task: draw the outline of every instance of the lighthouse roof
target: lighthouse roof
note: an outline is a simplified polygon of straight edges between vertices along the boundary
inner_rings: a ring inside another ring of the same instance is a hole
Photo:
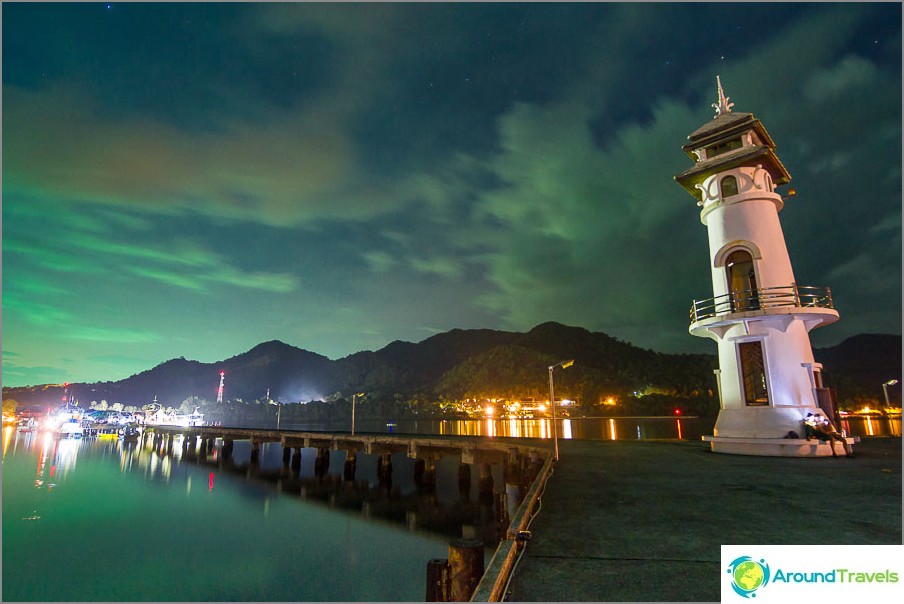
[[[762,124],[752,113],[729,112],[717,116],[687,137],[689,142],[681,148],[693,159],[697,159],[693,150],[708,146],[721,140],[731,138],[746,131],[752,130],[756,132],[762,142],[767,146],[774,149],[775,144]]]
[[[755,119],[752,113],[736,112],[729,112],[718,115],[695,131],[687,137],[690,142],[694,143],[700,140],[729,129],[734,130],[735,127],[744,124],[752,124]]]
[[[790,181],[790,175],[775,153],[772,147],[761,145],[745,146],[706,160],[701,161],[675,177],[676,181],[684,187],[690,194],[699,199],[702,195],[695,185],[702,182],[711,175],[734,167],[745,165],[761,165],[768,170],[775,184],[780,185],[785,184]]]

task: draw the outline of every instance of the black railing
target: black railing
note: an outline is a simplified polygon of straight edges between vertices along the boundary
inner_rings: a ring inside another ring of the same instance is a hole
[[[819,308],[834,309],[830,287],[790,286],[763,288],[733,292],[705,300],[695,301],[690,311],[690,321],[694,323],[708,318],[735,313],[782,307]]]

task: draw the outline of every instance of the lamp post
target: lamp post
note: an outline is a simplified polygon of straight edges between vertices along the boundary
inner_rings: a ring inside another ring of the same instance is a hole
[[[884,395],[885,401],[885,405],[886,409],[890,407],[889,399],[887,390],[888,386],[892,386],[898,383],[898,379],[892,379],[887,381],[882,384]]]
[[[364,393],[355,393],[352,397],[352,402],[351,425],[351,434],[354,435],[355,433],[355,404],[356,398],[364,395]]]
[[[278,407],[277,416],[277,420],[276,429],[279,430],[280,423],[281,407],[282,406],[280,402],[271,400],[268,399],[268,403],[272,405],[276,405]],[[269,394],[269,390],[268,388],[268,392]]]
[[[553,372],[556,367],[567,368],[574,364],[574,359],[562,361],[554,365],[548,367],[549,375],[550,402],[552,410],[552,418],[554,441],[555,461],[559,461],[559,454],[557,438],[557,431],[555,411],[555,404],[554,385]]]

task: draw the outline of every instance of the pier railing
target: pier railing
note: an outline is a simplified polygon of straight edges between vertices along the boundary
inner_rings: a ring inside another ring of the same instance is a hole
[[[554,462],[552,458],[548,458],[542,467],[511,521],[504,539],[498,546],[483,577],[476,587],[470,601],[475,602],[499,602],[503,600],[516,565],[526,546],[526,542],[530,540],[531,535],[528,529],[533,516],[537,513],[539,500],[547,481],[552,474]]]
[[[728,314],[768,309],[789,307],[834,309],[831,290],[827,287],[800,286],[794,284],[787,286],[774,287],[737,291],[703,300],[695,300],[690,310],[690,320],[692,324],[705,319]]]

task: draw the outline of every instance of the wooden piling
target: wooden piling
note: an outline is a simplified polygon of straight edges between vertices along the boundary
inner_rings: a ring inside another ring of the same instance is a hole
[[[471,466],[465,463],[460,463],[458,471],[458,482],[459,492],[463,501],[467,502],[469,500],[471,485]]]
[[[450,567],[447,559],[433,559],[427,562],[426,589],[426,596],[425,601],[430,602],[446,602],[450,601],[451,595],[451,588]]]
[[[300,476],[301,460],[302,455],[301,452],[301,447],[296,447],[293,454],[292,458],[291,467],[291,472],[293,476]]]
[[[356,449],[349,449],[346,455],[344,466],[343,477],[346,482],[354,482],[356,471]]]
[[[283,467],[288,468],[290,464],[292,451],[291,447],[283,447],[282,456]]]
[[[493,500],[494,483],[490,465],[486,463],[481,463],[479,470],[479,478],[478,483],[479,499],[480,503],[492,504]]]
[[[469,601],[484,572],[484,545],[482,541],[471,539],[457,539],[450,542],[449,547],[449,562],[451,581],[451,601]]]
[[[328,472],[330,452],[328,448],[322,447],[318,449],[317,457],[315,459],[315,476],[321,480]]]

